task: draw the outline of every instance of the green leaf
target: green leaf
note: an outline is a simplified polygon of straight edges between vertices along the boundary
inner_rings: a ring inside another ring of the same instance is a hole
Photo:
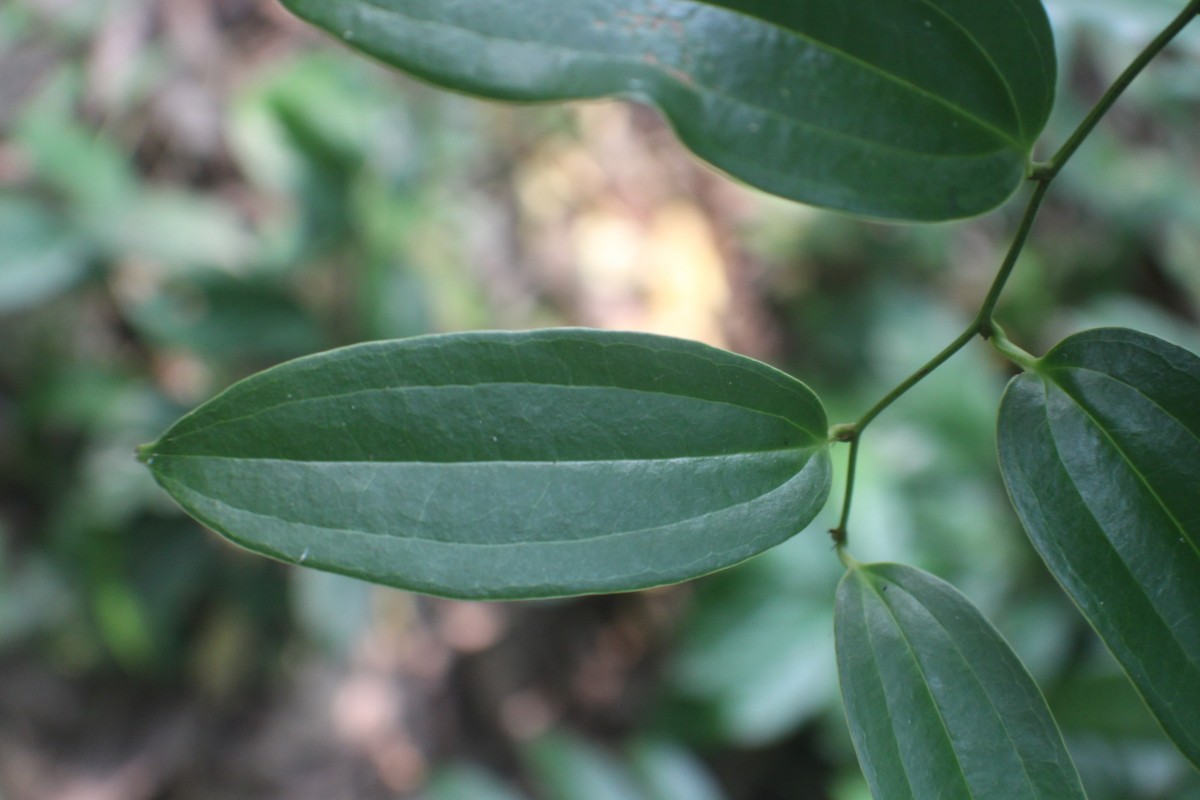
[[[1030,152],[1052,106],[1056,69],[1052,33],[1038,0],[805,0],[637,0],[617,4],[602,0],[520,0],[498,3],[487,0],[283,0],[292,11],[372,56],[444,86],[492,98],[528,101],[562,100],[620,95],[658,105],[693,152],[754,186],[800,201],[876,217],[933,220],[976,215],[1002,202],[1023,181]]]
[[[551,734],[535,742],[527,748],[528,763],[542,787],[546,796],[555,800],[648,800],[647,795],[632,777],[628,769],[603,751],[580,738],[564,734]]]
[[[642,334],[566,329],[535,332],[457,334],[360,345],[290,362],[242,381],[179,421],[159,441],[139,451],[158,481],[198,520],[252,550],[281,559],[426,593],[467,598],[521,598],[639,589],[694,577],[740,562],[790,537],[811,521],[826,499],[830,482],[825,413],[815,395],[805,385],[759,362],[693,342]]]
[[[835,636],[843,700],[860,763],[877,800],[925,800],[932,797],[977,800],[1083,800],[1084,794],[1075,769],[1038,687],[1000,635],[967,599],[947,583],[914,568],[893,564],[854,565],[839,585],[835,610]]]
[[[1192,763],[1200,766],[1200,357],[1143,333],[1121,329],[1097,329],[1067,338],[1010,383],[1001,405],[998,435],[1002,471],[1017,512],[1047,566],[1110,648],[1167,733]]]
[[[7,195],[0,195],[0,315],[33,306],[69,289],[86,275],[89,253],[64,222],[38,204]]]
[[[734,744],[745,749],[777,741],[821,713],[836,695],[833,644],[827,634],[839,572],[836,561],[828,557],[828,543],[823,537],[797,537],[745,564],[697,584],[690,600],[687,616],[673,638],[672,651],[665,670],[660,720],[692,742]]]
[[[642,739],[634,742],[630,747],[630,759],[634,773],[644,787],[650,800],[721,800],[724,796],[716,782],[708,773],[704,766],[689,752],[677,743],[666,739]]]
[[[524,800],[523,796],[517,793],[487,772],[479,768],[464,764],[454,764],[439,768],[430,783],[428,789],[431,800]]]
[[[185,280],[171,281],[145,298],[127,304],[124,310],[129,321],[139,333],[160,347],[180,348],[227,361],[256,358],[269,362],[319,350],[327,340],[315,320],[278,281],[230,276],[222,272],[210,271]]]

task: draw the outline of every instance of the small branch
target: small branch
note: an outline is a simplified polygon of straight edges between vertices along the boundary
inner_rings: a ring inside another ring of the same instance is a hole
[[[989,338],[991,334],[993,312],[1022,251],[1050,186],[1052,177],[1035,179],[1037,183],[1031,195],[1020,223],[1004,259],[972,325],[972,329],[979,332],[984,338]]]
[[[831,439],[835,441],[850,441],[851,447],[848,455],[846,485],[841,516],[838,524],[830,533],[835,543],[840,546],[847,542],[847,527],[852,501],[859,444],[862,432],[878,415],[969,343],[976,336],[991,337],[993,332],[992,312],[1026,242],[1049,185],[1049,181],[1039,181],[1029,200],[1024,215],[1002,264],[976,317],[951,343],[883,397],[854,423],[838,425],[831,428]]]
[[[998,351],[1025,369],[1035,366],[1037,359],[1011,343],[992,319],[995,308],[1024,247],[1052,181],[1115,102],[1136,77],[1192,19],[1200,15],[1200,0],[1191,0],[1179,16],[1146,47],[1105,93],[1050,161],[1030,163],[1027,178],[1036,183],[1011,244],[991,286],[971,324],[941,351],[880,400],[854,423],[835,425],[830,431],[830,441],[849,442],[846,485],[841,515],[837,526],[829,532],[841,554],[848,538],[847,526],[851,508],[861,433],[883,411],[960,350],[977,335],[991,340]]]
[[[850,448],[848,456],[846,482],[841,515],[837,526],[829,531],[835,545],[839,550],[846,544],[848,537],[847,525],[852,504],[857,458],[859,446],[859,439],[856,435],[850,442]]]
[[[854,476],[858,463],[858,447],[865,428],[881,413],[977,336],[992,340],[992,345],[1006,357],[1026,369],[1036,366],[1037,359],[1012,343],[991,317],[1029,236],[1051,183],[1098,123],[1138,75],[1194,18],[1200,16],[1200,0],[1193,0],[1133,61],[1104,94],[1049,162],[1031,162],[1027,178],[1036,184],[1006,254],[976,316],[959,336],[892,390],[855,422],[829,428],[830,440],[851,443],[846,463],[846,493],[842,503],[838,527],[828,530],[839,553],[844,552],[854,490]]]
[[[1049,181],[1058,173],[1120,96],[1143,70],[1195,17],[1200,16],[1200,0],[1192,0],[1176,18],[1141,52],[1108,89],[1073,133],[1046,165],[1048,174],[1043,180]]]
[[[990,340],[995,350],[1025,371],[1036,369],[1039,359],[1012,343],[999,326],[993,323],[993,335]]]

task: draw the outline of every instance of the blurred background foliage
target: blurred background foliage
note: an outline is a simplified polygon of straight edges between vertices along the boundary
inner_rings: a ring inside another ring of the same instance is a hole
[[[821,523],[753,562],[692,583],[640,594],[509,605],[436,601],[248,557],[185,519],[132,458],[133,447],[233,380],[285,359],[348,343],[436,331],[566,324],[649,330],[699,339],[768,360],[802,377],[826,399],[835,420],[850,420],[957,333],[974,312],[1009,240],[1018,203],[970,223],[924,227],[879,226],[782,202],[736,186],[687,157],[653,111],[616,102],[525,109],[478,103],[390,74],[298,24],[267,0],[5,0],[0,12],[0,796],[8,800],[420,798],[458,800],[867,800],[842,717],[832,652],[831,603],[839,569]],[[1008,368],[981,343],[970,347],[879,419],[864,442],[852,532],[857,558],[912,562],[955,582],[999,624],[1049,695],[1094,800],[1197,800],[1200,780],[1172,750],[1106,653],[1041,568],[1009,511],[994,462],[992,427]],[[1200,352],[1200,38],[1191,30],[1138,83],[1059,180],[998,314],[1013,340],[1038,353],[1068,332],[1100,324],[1131,324]],[[1060,142],[1113,77],[1182,5],[1180,0],[1056,0],[1050,5],[1061,52],[1062,89],[1046,143]]]

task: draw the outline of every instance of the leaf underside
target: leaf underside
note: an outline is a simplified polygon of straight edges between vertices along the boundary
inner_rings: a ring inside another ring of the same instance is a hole
[[[830,483],[825,412],[808,387],[760,362],[693,342],[650,335],[566,329],[535,332],[453,334],[355,346],[297,360],[248,378],[189,414],[141,453],[160,484],[199,521],[252,550],[287,561],[436,595],[479,598],[537,597],[638,589],[686,579],[729,566],[783,541],[804,527],[823,505]]]
[[[995,207],[1014,191],[1024,177],[1033,144],[1045,123],[1053,101],[1056,67],[1051,29],[1039,0],[805,0],[633,0],[616,4],[606,0],[458,0],[283,0],[293,12],[366,53],[437,84],[479,96],[517,101],[556,101],[621,95],[660,107],[688,148],[727,173],[761,189],[803,202],[885,219],[940,220],[974,215]]]
[[[835,610],[835,632],[840,682],[851,733],[865,775],[876,800],[924,800],[935,797],[950,800],[1084,800],[1084,793],[1060,734],[1035,683],[1003,639],[970,602],[949,584],[914,568],[893,564],[877,564],[852,567],[839,585]]]
[[[1151,336],[1125,329],[1101,329],[1070,336],[1009,385],[1001,407],[998,432],[1001,466],[1012,500],[1030,537],[1049,568],[1117,658],[1169,736],[1194,765],[1200,766],[1200,357]]]

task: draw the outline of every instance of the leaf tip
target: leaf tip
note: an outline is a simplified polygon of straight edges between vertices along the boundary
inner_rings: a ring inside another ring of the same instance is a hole
[[[148,466],[152,466],[154,459],[154,453],[157,442],[153,442],[140,445],[135,448],[135,456],[139,462]]]

